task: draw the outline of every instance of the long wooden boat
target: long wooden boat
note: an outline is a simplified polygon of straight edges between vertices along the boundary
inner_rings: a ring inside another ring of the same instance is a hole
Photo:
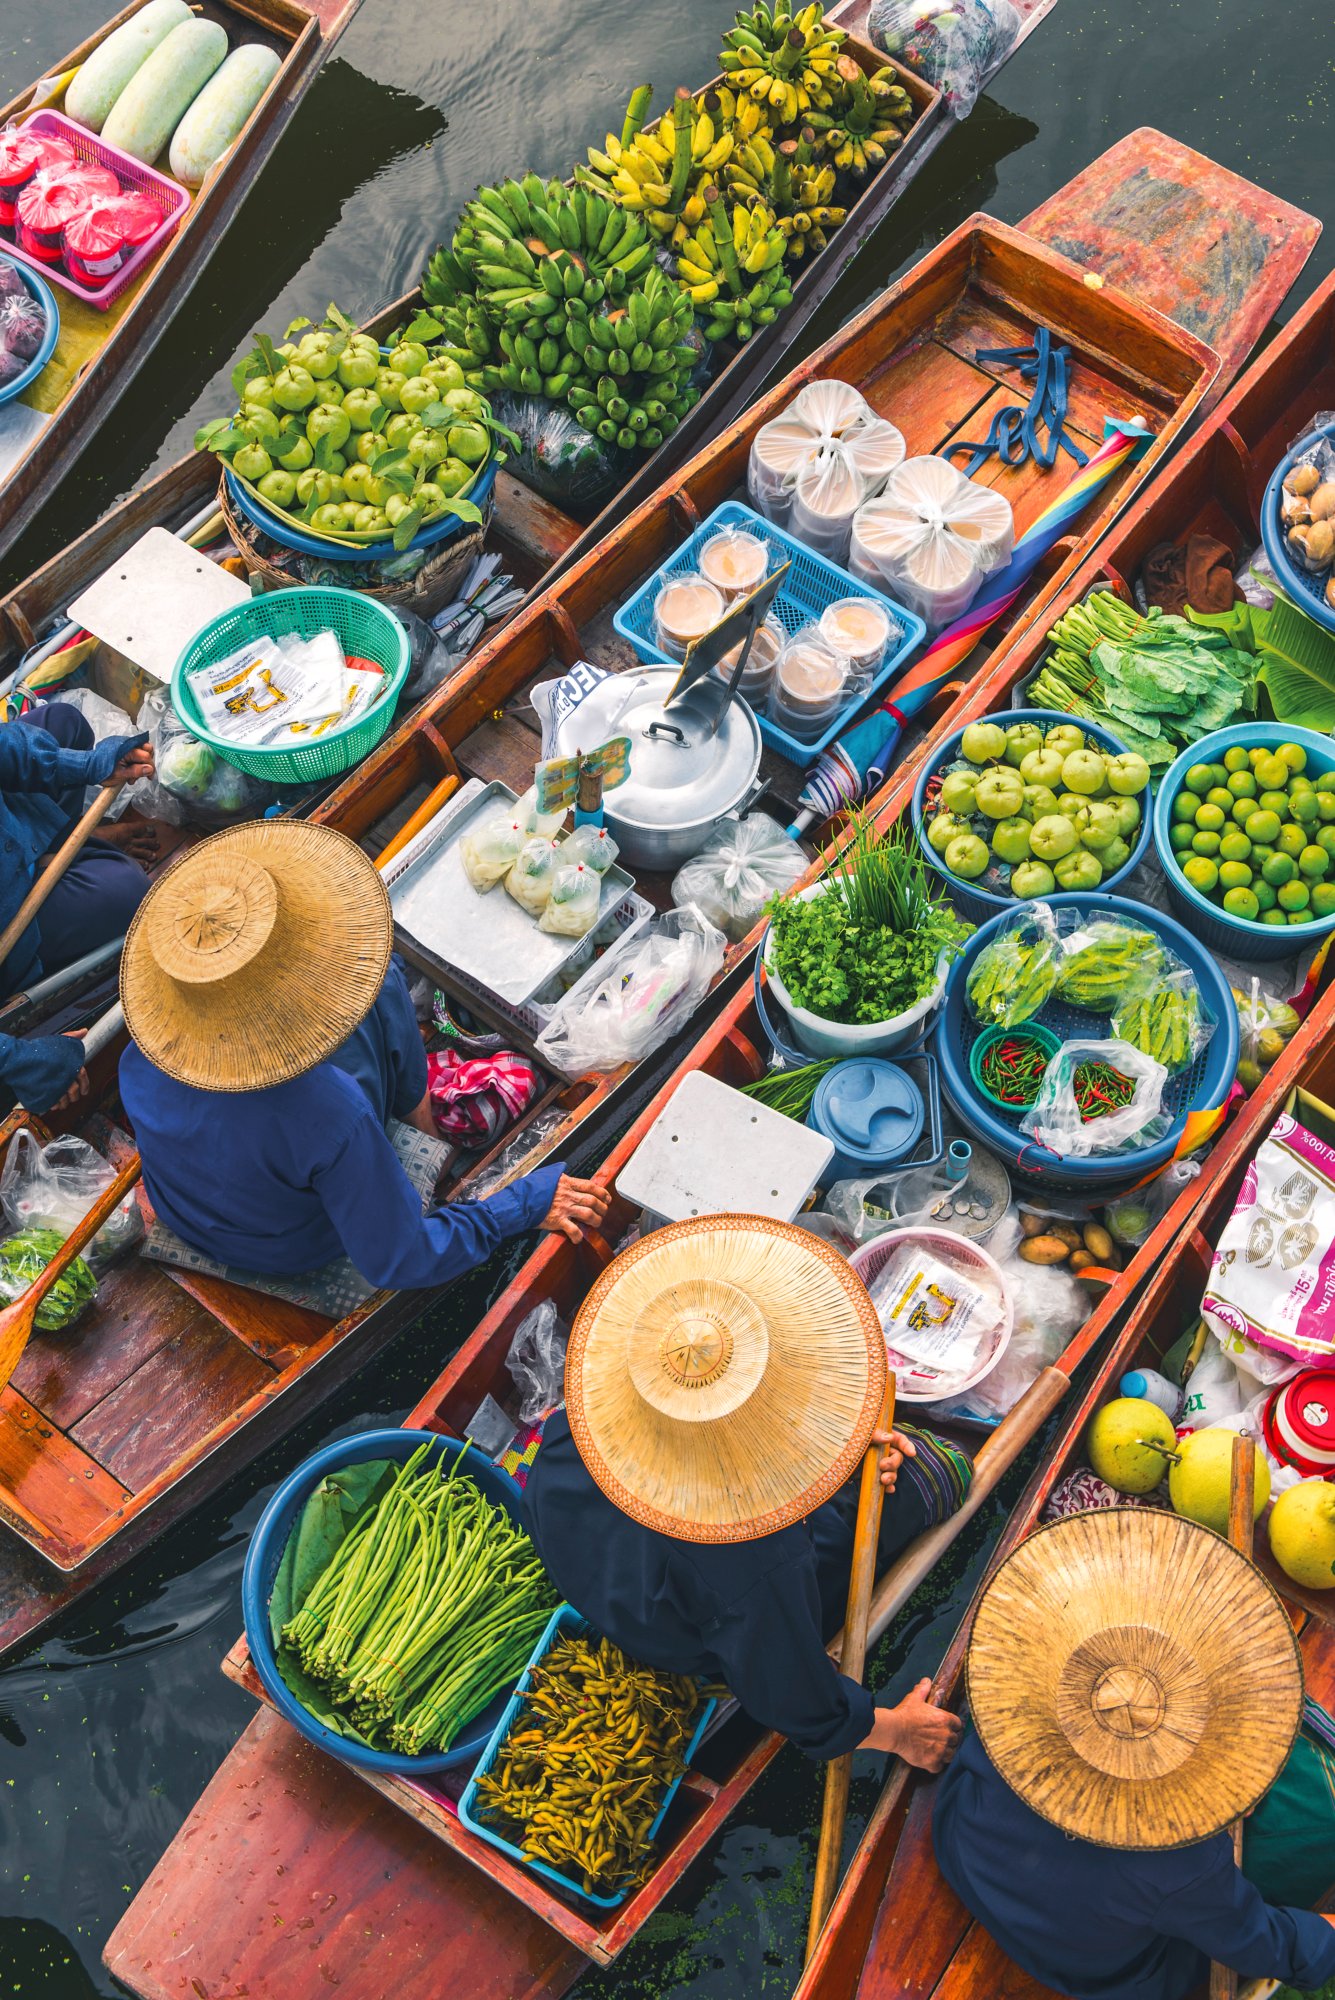
[[[482,651],[459,682],[316,811],[378,852],[406,829],[440,780],[451,772],[527,782],[536,751],[523,696],[553,658],[567,666],[580,655],[619,668],[628,656],[610,628],[616,605],[688,528],[741,484],[753,429],[817,368],[848,373],[896,416],[915,450],[941,444],[1003,390],[971,360],[973,348],[1041,321],[1070,343],[1075,361],[1072,421],[1112,400],[1153,417],[1163,451],[1213,376],[1208,349],[1127,300],[1088,288],[1076,267],[1016,232],[979,217],[962,229],[680,476],[659,503],[647,503],[590,559],[575,567]],[[277,1312],[256,1296],[132,1263],[116,1274],[76,1343],[39,1343],[0,1400],[0,1650],[19,1641],[249,1459],[378,1349],[421,1307],[422,1300],[379,1296],[337,1325],[308,1314]],[[523,1164],[570,1143],[593,1115],[607,1116],[626,1075],[554,1080],[528,1121],[544,1116],[544,1136]],[[1041,502],[1036,474],[1005,472],[1021,521]],[[766,772],[786,818],[801,774],[773,759]],[[1087,549],[1117,499],[1109,492],[1075,545]],[[669,901],[669,878],[643,878],[639,888],[661,907]],[[48,605],[55,578],[47,573],[29,601]],[[161,495],[183,505],[181,487],[169,473]],[[1051,589],[1074,556],[1055,552]],[[732,948],[731,965],[741,965],[753,939]],[[52,1478],[57,1458],[74,1477]],[[526,1144],[524,1126],[503,1143]]]
[[[292,118],[328,52],[355,12],[359,0],[209,0],[199,12],[224,26],[231,46],[258,40],[282,57],[281,66],[244,128],[193,195],[173,238],[104,312],[56,286],[62,327],[53,358],[18,403],[44,417],[45,423],[12,458],[0,443],[0,556],[23,529],[37,499],[48,492],[91,441],[104,416],[176,314]],[[0,127],[41,110],[60,110],[71,74],[143,3],[135,0],[0,109]],[[0,408],[0,440],[4,439],[6,409]]]
[[[213,1991],[247,1990],[258,2000],[291,1983],[270,1931],[273,1862],[288,1868],[284,1894],[311,1919],[312,1957],[338,1977],[391,1978],[409,2000],[432,1993],[431,1978],[462,1932],[488,1941],[468,1990],[498,1994],[557,1992],[590,1956],[595,1938],[554,1937],[526,1884],[521,1901],[501,1900],[440,1826],[436,1804],[368,1800],[363,1782],[312,1751],[267,1710],[252,1723],[113,1936],[105,1960],[117,1979],[148,2000],[176,1992],[186,1963]],[[1153,541],[1203,526],[1256,536],[1256,508],[1272,459],[1335,390],[1335,285],[1329,281],[1241,381],[1175,465],[1170,465],[1045,608],[1045,623],[1103,575],[1130,576]],[[1295,1083],[1317,1077],[1328,1099],[1335,993],[1319,997],[1304,1027],[1205,1160],[1202,1178],[1169,1209],[1120,1282],[1099,1304],[1085,1330],[1095,1341],[1092,1386],[1082,1391],[1066,1431],[1068,1449],[1098,1396],[1127,1367],[1144,1309],[1124,1318],[1128,1298],[1174,1296],[1166,1259],[1201,1203],[1227,1201],[1249,1151]],[[529,1298],[567,1299],[603,1262],[606,1245],[543,1245],[530,1265],[542,1282],[509,1292],[409,1420],[457,1430],[494,1382],[495,1358]],[[908,1806],[903,1780],[883,1798],[826,1930],[802,2000],[845,2000],[854,1993]],[[949,2000],[994,1991],[1032,1999],[1014,1972],[960,1952],[959,1912],[915,1890],[901,1899],[902,1931],[883,1959],[895,1970],[921,1962],[926,1970],[890,1991]],[[737,996],[707,1033],[690,1060],[730,1082],[756,1074],[762,1045],[747,996]],[[1042,650],[1042,624],[1032,626],[954,715],[997,707]],[[1054,1473],[1046,1456],[1014,1513],[1004,1546],[1034,1522]],[[673,1078],[601,1170],[609,1185],[677,1081]],[[904,809],[906,787],[900,779],[883,802],[882,819]],[[717,1800],[699,1805],[697,1827],[717,1825]],[[1192,1300],[1178,1282],[1174,1338]],[[251,1684],[243,1654],[235,1653],[228,1669]],[[918,1857],[930,1854],[915,1807]],[[947,1680],[962,1655],[958,1644],[942,1669]],[[922,1960],[908,1957],[911,1935],[920,1937]],[[729,1806],[738,1794],[728,1780],[719,1796]],[[327,1915],[320,1908],[330,1890],[340,1899]],[[975,1931],[971,1951],[984,1953],[985,1941]]]

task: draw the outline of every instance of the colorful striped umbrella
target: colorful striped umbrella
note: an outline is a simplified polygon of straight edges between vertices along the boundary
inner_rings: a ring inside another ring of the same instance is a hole
[[[944,687],[984,633],[1014,605],[1040,560],[1110,477],[1147,448],[1153,434],[1134,419],[1107,422],[1105,442],[1015,544],[1009,563],[986,581],[968,611],[941,632],[875,711],[827,750],[808,775],[798,804],[803,808],[788,831],[795,837],[814,821],[859,802],[886,782],[905,726]]]

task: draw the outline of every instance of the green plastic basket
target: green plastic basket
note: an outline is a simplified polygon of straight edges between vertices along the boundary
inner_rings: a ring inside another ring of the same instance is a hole
[[[197,632],[176,662],[171,681],[171,702],[178,719],[195,735],[244,773],[276,783],[304,783],[334,777],[351,768],[377,744],[389,727],[410,666],[410,646],[404,627],[388,610],[357,592],[324,585],[279,590],[253,599],[213,618]],[[186,675],[217,662],[259,636],[311,638],[323,630],[334,630],[346,654],[371,659],[384,670],[389,687],[370,711],[339,724],[307,746],[297,749],[262,746],[241,747],[205,726]]]
[[[1050,1064],[1062,1045],[1061,1038],[1043,1025],[1031,1020],[1010,1028],[994,1027],[982,1032],[974,1042],[969,1054],[970,1075],[980,1092],[988,1102],[1016,1116],[1018,1107],[1007,1104],[994,1093],[982,1079],[982,1062],[988,1051],[995,1043],[1010,1038],[1033,1041],[1044,1051]]]

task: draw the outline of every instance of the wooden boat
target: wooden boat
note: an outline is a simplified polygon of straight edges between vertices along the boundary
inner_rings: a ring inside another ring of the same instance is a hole
[[[230,45],[259,40],[282,56],[282,65],[243,130],[194,194],[174,236],[107,311],[100,311],[57,285],[62,328],[54,356],[20,402],[49,420],[12,461],[0,443],[0,556],[23,528],[36,498],[50,491],[91,440],[108,408],[142,364],[181,305],[290,121],[329,50],[356,11],[357,0],[212,0],[204,11],[227,30]],[[60,109],[70,76],[141,3],[135,0],[0,110],[0,126],[40,110]],[[4,438],[6,412],[0,409],[0,442]]]
[[[1125,399],[1159,423],[1162,452],[1210,383],[1214,363],[1201,344],[1127,301],[1091,289],[1064,259],[980,217],[953,234],[911,274],[681,474],[659,504],[648,504],[484,648],[462,678],[315,811],[378,853],[410,826],[441,779],[456,772],[528,782],[536,743],[523,717],[525,692],[553,658],[625,665],[626,653],[611,632],[611,613],[639,578],[742,481],[752,430],[815,369],[844,370],[897,414],[915,449],[941,443],[1000,392],[966,357],[998,327],[1030,327],[1039,318],[1070,342],[1076,361],[1073,420],[1104,397]],[[0,1650],[17,1643],[270,1442],[395,1333],[423,1303],[381,1296],[337,1326],[310,1315],[270,1312],[270,1301],[133,1263],[120,1272],[77,1343],[38,1345],[0,1401],[0,1497]],[[591,1115],[606,1116],[625,1075],[556,1081],[531,1115],[560,1114],[524,1166],[561,1144]],[[136,524],[196,499],[188,468],[178,468],[145,497]],[[27,590],[29,631],[52,609],[59,583],[50,569]],[[1034,474],[1006,472],[1022,523],[1039,498]],[[799,773],[775,759],[768,769],[777,802],[791,808]],[[78,1508],[65,1513],[71,1485],[49,1480],[60,1453],[83,1481]],[[1117,498],[1109,492],[1076,545],[1087,549]],[[98,562],[107,545],[93,537],[76,546],[81,569]],[[639,887],[661,907],[668,901],[668,878],[644,878]],[[194,1363],[197,1352],[217,1355],[206,1393]],[[1054,552],[1054,584],[1075,554]],[[194,1332],[178,1336],[175,1316],[184,1311]],[[732,949],[732,965],[744,959],[750,940]],[[171,1413],[148,1427],[143,1410]],[[504,1143],[526,1144],[524,1127]]]

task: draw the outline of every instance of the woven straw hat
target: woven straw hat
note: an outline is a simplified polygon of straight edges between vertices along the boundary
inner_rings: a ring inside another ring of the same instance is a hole
[[[1213,1531],[1166,1512],[1121,1508],[1076,1515],[1032,1534],[997,1571],[979,1603],[968,1653],[968,1695],[978,1735],[997,1770],[1027,1805],[1068,1833],[1110,1848],[1146,1850],[1176,1847],[1206,1839],[1255,1805],[1275,1779],[1291,1748],[1302,1716],[1303,1679],[1295,1634],[1276,1592],[1249,1560]]]
[[[829,1497],[856,1469],[874,1428],[886,1381],[885,1336],[862,1283],[829,1245],[790,1224],[752,1215],[721,1214],[670,1225],[641,1240],[612,1261],[588,1296],[574,1323],[566,1360],[567,1414],[580,1455],[600,1488],[630,1518],[684,1541],[746,1541],[787,1527]]]
[[[380,990],[392,951],[392,921],[387,891],[373,864],[354,842],[332,828],[279,820],[237,826],[192,847],[157,881],[130,923],[121,964],[120,992],[129,1032],[144,1054],[171,1078],[200,1088],[236,1092],[268,1088],[302,1074],[332,1054],[365,1016]]]

